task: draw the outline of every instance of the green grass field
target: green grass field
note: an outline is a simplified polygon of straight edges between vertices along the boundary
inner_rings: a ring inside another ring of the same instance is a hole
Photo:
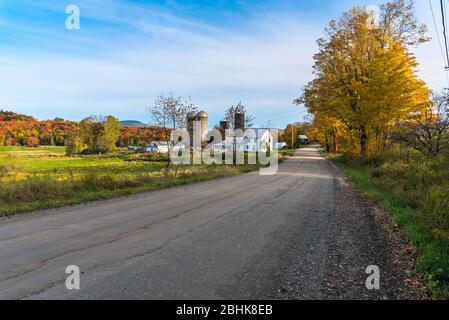
[[[44,176],[64,179],[68,175],[78,176],[93,173],[105,173],[112,174],[116,176],[128,176],[130,177],[146,173],[150,173],[159,172],[164,164],[157,162],[133,161],[128,153],[115,153],[111,155],[99,156],[69,157],[65,156],[64,147],[43,147],[37,148],[15,147],[0,147],[0,166],[6,168],[10,168],[10,172],[4,175],[3,178],[14,180],[25,179],[29,177]]]
[[[154,161],[144,156],[123,150],[119,150],[113,154],[72,157],[66,157],[64,147],[41,147],[37,148],[15,147],[0,147],[0,217],[20,213],[103,199],[166,188],[234,175],[259,169],[261,165],[223,166],[180,166],[166,174],[164,162]],[[291,151],[281,152],[281,160],[291,155]]]

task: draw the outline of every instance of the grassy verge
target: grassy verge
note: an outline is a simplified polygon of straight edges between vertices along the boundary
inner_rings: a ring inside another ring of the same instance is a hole
[[[436,236],[432,231],[419,208],[412,208],[408,203],[407,199],[401,196],[393,190],[392,185],[385,180],[373,176],[372,168],[368,166],[350,164],[339,157],[331,159],[352,181],[357,191],[383,206],[386,210],[392,214],[394,221],[401,229],[404,235],[413,246],[417,260],[417,270],[423,274],[427,285],[436,298],[449,298],[449,244],[447,240]],[[398,185],[401,182],[396,180]]]
[[[199,168],[192,170],[185,174],[181,173],[179,177],[169,177],[154,175],[144,175],[127,179],[119,179],[107,174],[90,174],[83,177],[79,180],[67,181],[50,180],[46,178],[27,179],[23,181],[15,183],[11,183],[7,186],[2,188],[3,193],[0,197],[3,200],[0,206],[0,216],[7,216],[31,211],[55,208],[67,205],[73,205],[91,201],[101,200],[151,191],[226,177],[248,172],[259,169],[257,165],[236,167],[221,167]]]
[[[281,156],[286,157],[290,157],[294,155],[299,149],[283,149],[278,151]]]

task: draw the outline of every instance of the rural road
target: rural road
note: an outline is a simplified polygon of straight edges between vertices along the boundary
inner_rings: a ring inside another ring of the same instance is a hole
[[[387,237],[369,211],[329,162],[319,155],[317,146],[301,149],[295,156],[281,164],[277,176],[260,176],[258,172],[150,193],[9,218],[0,221],[0,299],[394,299],[404,297],[415,297],[405,283],[403,267],[395,261]],[[381,291],[368,291],[365,286],[366,268],[370,265],[378,265],[381,271]],[[65,285],[67,265],[77,265],[81,271],[81,290],[69,291]]]

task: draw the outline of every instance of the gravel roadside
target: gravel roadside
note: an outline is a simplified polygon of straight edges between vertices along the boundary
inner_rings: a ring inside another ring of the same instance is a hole
[[[289,225],[274,233],[265,252],[254,258],[242,272],[237,280],[228,284],[223,290],[223,296],[227,298],[240,299],[309,300],[416,300],[429,299],[429,294],[414,268],[414,257],[411,253],[411,247],[404,239],[399,229],[392,222],[390,215],[354,191],[350,183],[339,172],[334,179],[334,192],[328,207],[320,208],[309,216],[306,223],[297,219],[295,215],[291,215]],[[380,290],[368,290],[365,285],[369,275],[365,272],[368,266],[377,266],[380,271]]]
[[[352,186],[340,177],[336,190],[335,214],[332,218],[326,268],[327,272],[323,285],[323,298],[328,299],[398,300],[409,300],[428,299],[428,293],[414,269],[414,259],[409,244],[405,241],[398,228],[393,223],[390,215],[362,196],[353,191]],[[380,290],[367,290],[365,283],[368,276],[365,272],[368,266],[377,266],[380,271]]]

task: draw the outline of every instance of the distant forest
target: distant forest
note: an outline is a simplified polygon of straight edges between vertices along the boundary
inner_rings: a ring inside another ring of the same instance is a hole
[[[54,146],[64,146],[66,140],[70,133],[78,128],[78,122],[69,121],[59,118],[52,120],[39,121],[31,116],[24,115],[9,111],[0,110],[0,146],[27,146],[34,147],[39,145]],[[143,145],[154,140],[165,140],[162,128],[151,126],[133,127],[121,126],[121,134],[117,142],[117,147],[124,147],[132,145]]]

